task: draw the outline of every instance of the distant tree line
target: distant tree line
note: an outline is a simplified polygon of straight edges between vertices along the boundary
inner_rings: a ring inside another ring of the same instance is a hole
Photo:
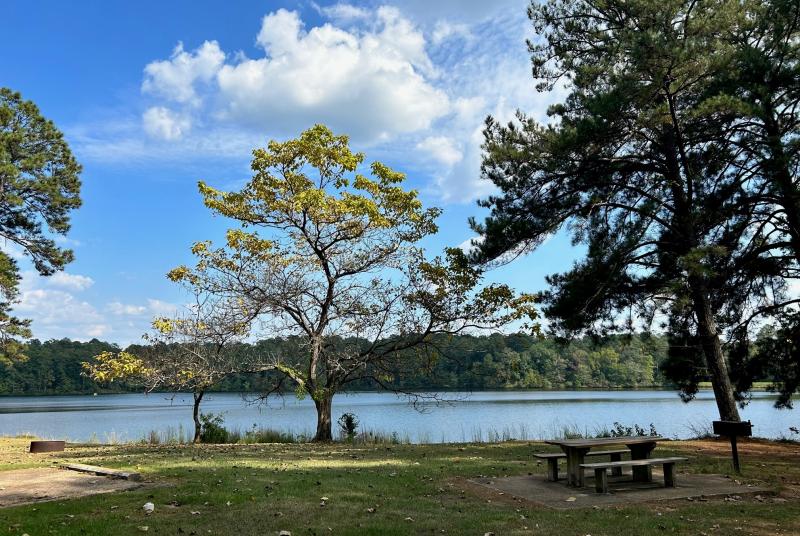
[[[585,338],[567,343],[520,334],[510,335],[493,334],[488,336],[461,335],[441,338],[436,341],[434,358],[425,360],[429,365],[414,372],[403,371],[391,379],[398,388],[409,390],[569,389],[592,388],[634,388],[670,385],[661,374],[660,367],[667,357],[667,339],[659,336],[608,337],[600,340]],[[80,342],[63,339],[43,342],[31,340],[25,350],[27,360],[10,365],[0,363],[0,395],[41,395],[141,391],[140,386],[125,381],[99,385],[82,373],[81,363],[89,361],[99,353],[120,351],[116,345],[94,339],[88,342]],[[235,352],[244,360],[256,355],[281,355],[302,354],[301,341],[295,337],[263,340],[253,344],[238,344]],[[274,384],[269,372],[264,373],[231,375],[215,386],[214,390],[232,392],[260,392]],[[371,390],[377,387],[365,379],[350,385],[349,390]],[[392,376],[391,369],[385,373]]]

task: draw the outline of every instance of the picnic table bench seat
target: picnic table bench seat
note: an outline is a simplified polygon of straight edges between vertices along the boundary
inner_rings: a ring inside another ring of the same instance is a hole
[[[547,460],[548,464],[547,479],[554,482],[558,480],[558,464],[559,460],[568,458],[564,452],[558,453],[536,453],[533,455],[537,458]],[[612,450],[588,452],[585,456],[610,456],[611,462],[620,461],[623,454],[630,453],[629,449]],[[621,476],[621,468],[612,469],[613,476]]]
[[[620,469],[626,467],[649,467],[658,465],[662,465],[664,475],[665,487],[675,487],[675,464],[679,462],[687,461],[687,458],[679,457],[671,457],[667,458],[652,458],[633,460],[617,461],[581,464],[581,469],[593,469],[595,473],[595,488],[598,493],[608,493],[608,486],[607,469]]]

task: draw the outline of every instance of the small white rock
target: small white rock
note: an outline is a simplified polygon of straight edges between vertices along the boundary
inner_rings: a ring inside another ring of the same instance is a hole
[[[154,505],[152,502],[148,502],[143,505],[143,509],[145,513],[146,514],[152,514],[154,511]]]
[[[281,530],[278,536],[291,536],[291,532],[286,530]]]

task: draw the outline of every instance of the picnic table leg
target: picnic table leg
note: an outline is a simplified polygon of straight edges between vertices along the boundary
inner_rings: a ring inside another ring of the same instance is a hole
[[[587,448],[576,448],[563,448],[567,456],[567,485],[571,487],[584,487],[584,470],[580,465],[584,463],[586,453],[590,450]]]
[[[575,468],[574,449],[563,445],[561,445],[562,450],[566,456],[566,483],[568,487],[573,487],[575,484]]]
[[[622,476],[622,468],[620,467],[613,467],[611,473],[612,476]],[[621,454],[611,454],[610,457],[610,461],[615,462],[619,462],[622,458]]]
[[[605,469],[595,469],[595,489],[597,493],[608,493],[608,484],[607,473]]]
[[[548,458],[547,463],[548,461],[548,481],[556,482],[558,479],[558,458]]]
[[[563,452],[566,454],[566,483],[568,487],[573,486],[574,476],[574,470],[573,449],[562,445],[561,447]]]
[[[663,463],[663,468],[665,483],[665,487],[676,487],[675,480],[675,463]]]
[[[654,449],[657,443],[653,442],[647,442],[649,443],[631,444],[627,445],[631,452],[631,459],[633,460],[646,459],[650,457],[650,454]],[[633,480],[637,482],[652,482],[652,466],[632,466]]]

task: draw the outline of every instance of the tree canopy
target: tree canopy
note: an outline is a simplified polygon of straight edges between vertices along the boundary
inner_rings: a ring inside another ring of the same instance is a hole
[[[781,253],[782,241],[768,234],[776,223],[765,223],[760,214],[777,203],[753,195],[775,184],[756,160],[765,154],[747,139],[750,127],[721,85],[731,84],[731,66],[750,57],[733,36],[751,30],[753,17],[764,24],[760,3],[719,0],[701,3],[679,0],[609,1],[551,0],[528,9],[539,38],[529,44],[535,76],[542,91],[564,84],[568,92],[565,101],[551,108],[552,124],[542,125],[522,114],[506,127],[489,118],[485,131],[483,175],[497,185],[501,193],[481,202],[492,211],[484,223],[471,222],[483,238],[472,260],[481,263],[532,249],[561,228],[570,230],[574,243],[586,246],[586,256],[569,271],[549,277],[551,289],[542,295],[555,330],[570,333],[583,330],[609,332],[657,323],[670,335],[671,359],[664,368],[691,399],[700,380],[711,378],[721,417],[738,421],[736,399],[743,399],[742,382],[736,392],[730,378],[744,375],[744,367],[724,354],[727,337],[741,329],[743,318],[786,306],[786,279],[794,276],[794,261]],[[787,126],[789,139],[795,139],[796,127]]]
[[[194,267],[179,266],[169,274],[174,281],[186,281],[213,294],[237,301],[268,335],[298,336],[304,343],[293,355],[275,355],[271,365],[279,374],[274,389],[281,389],[287,382],[315,402],[318,413],[317,440],[331,440],[331,402],[335,393],[351,382],[368,379],[376,386],[394,390],[395,379],[430,364],[437,356],[432,340],[435,335],[457,333],[470,329],[493,328],[517,321],[534,330],[535,313],[532,296],[517,296],[505,285],[480,286],[481,272],[470,265],[461,249],[449,249],[443,255],[430,260],[417,242],[436,231],[437,208],[424,208],[415,191],[402,189],[404,175],[377,161],[363,169],[364,154],[351,152],[347,136],[338,136],[319,124],[303,132],[298,138],[283,142],[271,141],[266,148],[253,151],[253,178],[240,192],[221,192],[201,182],[199,187],[205,203],[212,211],[237,221],[241,226],[228,231],[226,246],[215,249],[210,242],[199,242],[192,248],[199,261]]]
[[[51,121],[43,117],[35,104],[22,99],[21,95],[6,88],[0,88],[0,235],[9,245],[28,257],[39,274],[47,276],[61,269],[73,259],[72,251],[58,247],[53,235],[66,235],[70,228],[70,212],[81,205],[79,175],[82,169],[73,156],[62,134]],[[21,278],[17,261],[8,248],[0,252],[0,360],[9,361],[21,355],[22,348],[19,339],[30,337],[30,321],[13,317],[11,310],[18,297],[18,286]]]

